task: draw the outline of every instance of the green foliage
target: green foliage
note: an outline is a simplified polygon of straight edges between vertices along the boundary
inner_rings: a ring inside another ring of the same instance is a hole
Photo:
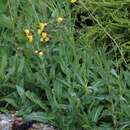
[[[129,6],[130,2],[126,0],[122,1],[116,0],[79,0],[73,5],[70,4],[68,0],[21,0],[0,0],[0,83],[0,112],[6,112],[12,110],[17,110],[17,115],[23,116],[25,120],[35,120],[37,121],[51,123],[61,130],[125,130],[130,129],[130,85],[129,44],[130,40],[129,35],[130,31],[129,26]],[[41,44],[39,40],[39,36],[36,34],[39,21],[40,22],[48,22],[47,31],[50,39],[48,43]],[[28,43],[23,33],[26,28],[31,29],[34,36],[34,40],[32,44]],[[43,56],[39,56],[35,54],[35,50],[43,51]],[[59,24],[56,20],[59,17],[63,17],[63,22]]]

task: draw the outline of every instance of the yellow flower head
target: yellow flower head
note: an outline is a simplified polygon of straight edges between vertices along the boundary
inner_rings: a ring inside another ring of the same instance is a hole
[[[42,38],[45,39],[48,35],[46,32],[42,32]]]
[[[35,54],[38,54],[38,50],[37,51],[36,49]]]
[[[46,32],[42,32],[40,41],[43,42],[48,42],[49,40],[48,34]]]
[[[70,0],[70,3],[74,4],[74,3],[78,1],[76,0]]]
[[[27,37],[30,33],[30,30],[29,29],[25,29],[24,32]]]
[[[39,29],[37,31],[40,36],[42,32],[42,31],[43,30]]]
[[[45,26],[44,23],[39,23],[39,26],[40,30],[44,30]]]
[[[39,23],[39,28],[42,32],[44,30],[47,25],[47,23]]]
[[[27,37],[29,42],[32,43],[33,39],[33,36],[32,35],[28,35]]]
[[[45,26],[49,25],[47,24],[49,23],[44,23]]]
[[[57,20],[58,23],[61,23],[63,21],[63,17],[58,17]]]
[[[43,56],[43,52],[41,50],[38,54],[39,56]]]
[[[39,56],[43,56],[43,52],[41,50],[37,50],[36,49],[35,54]]]
[[[45,42],[48,42],[49,41],[49,37],[46,37],[45,40]]]
[[[40,38],[40,41],[43,42],[45,40],[42,38]]]

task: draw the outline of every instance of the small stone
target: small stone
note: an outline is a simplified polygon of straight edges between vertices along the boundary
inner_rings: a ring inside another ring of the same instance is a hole
[[[10,114],[0,114],[0,130],[12,130],[12,126],[14,121],[14,116]]]
[[[36,123],[31,126],[33,127],[27,130],[54,130],[53,126],[49,126],[48,124],[38,123]]]
[[[16,125],[17,123],[19,127],[23,125],[20,124],[24,123],[23,119],[20,117],[16,117],[15,114],[0,114],[0,130],[13,130],[14,128],[14,123]],[[56,130],[52,127],[54,126],[48,125],[50,124],[38,123],[34,123],[31,128],[27,129],[30,130]]]

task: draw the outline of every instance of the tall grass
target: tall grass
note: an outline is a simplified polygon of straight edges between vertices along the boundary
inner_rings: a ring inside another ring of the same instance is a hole
[[[72,5],[69,1],[65,0],[0,0],[0,112],[6,112],[16,110],[18,115],[23,117],[26,120],[33,120],[50,123],[57,127],[57,129],[64,130],[126,130],[130,130],[130,87],[129,56],[129,6],[130,2],[125,0],[124,1],[114,0],[80,0],[76,3]],[[50,39],[49,42],[44,44],[40,43],[36,30],[39,22],[48,22],[47,30]],[[29,43],[23,33],[26,28],[32,30],[34,36],[33,43]],[[35,54],[35,50],[39,50],[43,52],[43,56],[39,56]],[[57,23],[57,17],[63,17],[63,23]]]

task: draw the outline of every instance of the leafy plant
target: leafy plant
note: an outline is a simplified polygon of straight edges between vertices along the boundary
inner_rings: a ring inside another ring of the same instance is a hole
[[[13,110],[17,110],[17,115],[21,116],[26,120],[34,120],[47,123],[51,123],[57,127],[57,129],[68,130],[120,130],[125,130],[130,129],[130,116],[129,112],[130,104],[130,84],[129,80],[130,76],[129,61],[129,1],[111,0],[112,1],[103,0],[77,0],[77,2],[73,4],[66,0],[50,0],[46,1],[36,0],[21,0],[0,0],[0,36],[0,111],[5,112]],[[39,22],[48,22],[47,26],[45,29],[49,37],[49,41],[45,43],[40,42],[40,37],[37,33],[37,30]],[[29,43],[23,32],[27,28],[33,37],[32,43]],[[57,18],[63,18],[59,23]]]

